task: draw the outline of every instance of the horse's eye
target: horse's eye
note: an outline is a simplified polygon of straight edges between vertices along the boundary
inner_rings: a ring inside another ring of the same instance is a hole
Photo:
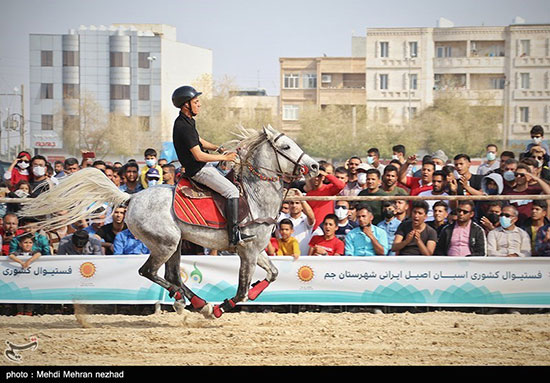
[[[281,149],[284,150],[289,150],[290,149],[290,145],[283,145]]]

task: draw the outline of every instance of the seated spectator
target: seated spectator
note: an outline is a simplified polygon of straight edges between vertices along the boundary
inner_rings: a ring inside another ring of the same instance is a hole
[[[429,208],[429,205],[424,201],[412,201],[411,220],[406,220],[398,227],[393,244],[392,251],[399,255],[424,255],[428,256],[433,255],[437,241],[437,232],[431,227],[425,223]]]
[[[119,187],[120,190],[130,194],[136,193],[144,189],[138,178],[139,167],[136,162],[128,162],[124,167],[124,184]]]
[[[477,174],[484,176],[500,168],[500,162],[497,157],[498,153],[498,149],[497,145],[493,144],[487,144],[486,149],[485,162],[478,167]]]
[[[326,172],[321,166],[317,177],[309,179],[304,188],[307,196],[333,196],[338,195],[345,186],[345,184],[333,175]],[[334,214],[334,205],[332,201],[325,201],[313,200],[309,202],[315,216],[314,230],[319,225],[327,214]],[[324,183],[325,179],[328,183]]]
[[[57,255],[103,255],[101,244],[100,240],[89,236],[88,232],[84,230],[79,230],[61,239],[59,245]]]
[[[359,205],[357,208],[357,218],[359,226],[349,232],[345,239],[345,255],[354,256],[365,256],[386,255],[390,249],[386,232],[382,229],[372,224],[373,219],[373,215],[368,205]]]
[[[293,256],[296,260],[301,254],[299,244],[297,240],[292,236],[294,231],[293,224],[291,220],[287,218],[281,220],[278,224],[278,231],[280,236],[281,237],[277,239],[278,249],[276,253],[278,255],[286,255]]]
[[[448,205],[446,201],[438,200],[433,206],[433,220],[427,222],[428,225],[435,229],[439,238],[442,228],[448,224],[447,220],[450,210]]]
[[[457,208],[457,220],[454,224],[445,226],[441,231],[435,250],[434,255],[459,256],[486,256],[486,242],[485,233],[482,227],[473,220],[475,212],[475,204],[471,201],[460,201]]]
[[[390,250],[387,255],[396,255],[395,252],[391,251],[391,247],[392,247],[397,229],[402,222],[397,218],[395,214],[397,207],[395,201],[384,201],[383,204],[382,214],[384,218],[381,222],[379,222],[376,226],[382,229],[386,232],[388,241],[388,246]]]
[[[8,169],[4,174],[4,180],[6,181],[7,185],[11,191],[15,191],[15,186],[21,181],[30,181],[30,175],[29,170],[31,158],[31,154],[25,151],[21,151],[17,156]]]
[[[336,237],[343,241],[348,232],[358,226],[356,222],[349,219],[350,213],[350,205],[348,201],[343,200],[341,201],[337,201],[335,205],[335,214],[338,219],[338,228],[336,232]]]
[[[34,249],[34,238],[32,233],[25,233],[20,236],[16,246],[14,250],[9,252],[9,258],[16,262],[20,264],[23,269],[27,269],[30,265],[32,263],[38,259],[42,254],[38,251]],[[20,256],[29,256],[30,258],[24,261],[18,258]]]
[[[323,231],[323,235],[313,236],[309,243],[310,248],[308,254],[309,256],[315,255],[336,256],[344,254],[344,242],[337,238],[335,233],[338,227],[338,220],[337,216],[333,214],[329,214],[324,219],[321,226]]]
[[[13,213],[7,213],[3,218],[3,223],[0,229],[0,233],[2,237],[2,254],[8,256],[10,251],[10,243],[15,237],[20,235],[24,233],[24,230],[19,228],[19,220],[17,216]]]
[[[31,234],[33,241],[33,252],[38,252],[42,255],[52,255],[53,253],[52,249],[50,245],[49,240],[47,236],[40,233],[36,231],[35,222],[37,221],[31,218],[23,219],[21,219],[22,230],[24,230],[24,234],[14,237],[10,243],[10,252],[14,252],[19,248],[20,244],[21,238],[27,235],[27,234]]]
[[[102,246],[106,255],[113,255],[113,245],[116,235],[126,229],[127,227],[124,221],[126,211],[126,207],[118,207],[114,209],[112,216],[112,223],[104,225],[99,228],[98,229],[95,234],[102,239]]]
[[[138,239],[133,235],[129,229],[126,229],[116,235],[113,245],[113,254],[116,255],[144,254],[149,254],[150,250]]]
[[[502,211],[503,201],[491,201],[484,204],[486,207],[486,211],[482,215],[479,221],[481,225],[485,230],[486,234],[490,231],[499,226],[499,218]]]
[[[361,191],[358,195],[361,196],[383,196],[388,195],[385,191],[381,189],[381,175],[378,169],[369,169],[367,172],[366,184],[366,188]],[[373,224],[376,225],[383,220],[382,211],[382,200],[374,201],[362,202],[365,204],[369,205],[371,211],[373,215]]]
[[[487,256],[514,257],[527,257],[531,255],[531,241],[528,234],[522,229],[516,226],[519,214],[517,209],[513,205],[508,205],[503,207],[500,219],[500,226],[489,232],[487,236]]]
[[[286,218],[290,219],[292,222],[294,231],[293,236],[298,241],[300,248],[300,254],[307,254],[309,249],[309,241],[312,235],[313,228],[315,221],[314,213],[307,201],[289,201],[289,214],[282,214],[279,218],[279,220]],[[303,196],[302,192],[297,189],[290,189],[288,195],[291,196]],[[276,236],[281,237],[277,229]]]
[[[534,200],[532,203],[531,216],[522,224],[521,228],[526,231],[529,236],[531,240],[531,248],[534,253],[536,246],[536,239],[537,233],[539,229],[546,225],[550,224],[550,221],[547,216],[548,204],[546,200]]]

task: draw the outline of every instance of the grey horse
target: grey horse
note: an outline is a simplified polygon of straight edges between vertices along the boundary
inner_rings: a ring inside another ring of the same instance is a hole
[[[176,302],[175,307],[181,309],[187,299],[193,308],[208,318],[219,317],[225,312],[234,308],[237,303],[254,299],[272,282],[277,278],[278,271],[264,251],[270,240],[283,198],[283,178],[312,177],[317,175],[319,168],[317,162],[310,157],[289,137],[268,126],[259,131],[242,129],[243,135],[236,145],[240,160],[234,170],[240,176],[242,188],[248,202],[250,213],[241,225],[242,232],[256,236],[253,240],[230,248],[226,230],[210,228],[183,223],[175,216],[172,206],[175,188],[163,185],[151,187],[132,195],[122,192],[96,168],[86,168],[73,174],[50,191],[23,205],[21,216],[51,216],[41,224],[42,228],[50,230],[84,218],[92,218],[103,213],[96,213],[102,205],[117,206],[127,204],[126,223],[131,232],[147,246],[151,252],[146,262],[139,270],[139,274],[167,289]],[[237,293],[234,297],[214,306],[196,295],[182,282],[180,271],[181,245],[183,239],[207,248],[235,251],[240,259]],[[266,279],[257,282],[251,287],[251,279],[257,265],[266,271]],[[164,278],[158,275],[158,271],[164,264],[165,270]]]

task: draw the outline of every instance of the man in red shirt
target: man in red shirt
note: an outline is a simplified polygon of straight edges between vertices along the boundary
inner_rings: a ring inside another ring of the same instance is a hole
[[[323,167],[320,167],[317,177],[310,179],[305,185],[304,190],[307,196],[334,196],[339,194],[341,190],[345,188],[345,183],[332,174],[328,174]],[[315,230],[324,219],[327,214],[334,214],[334,201],[323,201],[313,200],[308,202],[312,209],[315,216],[315,224],[312,230]],[[325,179],[328,183],[324,183]]]
[[[18,218],[15,214],[11,213],[7,213],[3,219],[3,224],[0,228],[0,234],[2,237],[2,255],[9,255],[10,243],[15,237],[24,233],[25,230],[19,229],[19,223]]]
[[[407,162],[399,170],[399,181],[405,185],[410,189],[410,196],[417,196],[421,192],[429,190],[432,190],[432,177],[435,170],[435,163],[431,160],[424,160],[422,164],[421,173],[421,177],[417,177],[407,176],[407,171],[409,166],[416,163],[416,155],[408,157]]]
[[[337,238],[335,234],[338,228],[338,220],[337,216],[333,214],[328,214],[322,223],[323,235],[313,236],[309,243],[310,248],[308,254],[309,255],[319,255],[334,256],[343,255],[345,251],[345,244],[341,240]]]

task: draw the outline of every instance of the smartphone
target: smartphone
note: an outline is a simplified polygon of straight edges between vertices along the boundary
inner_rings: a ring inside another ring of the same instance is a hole
[[[82,156],[83,158],[84,159],[95,158],[95,152],[86,152],[85,153],[84,152]]]

